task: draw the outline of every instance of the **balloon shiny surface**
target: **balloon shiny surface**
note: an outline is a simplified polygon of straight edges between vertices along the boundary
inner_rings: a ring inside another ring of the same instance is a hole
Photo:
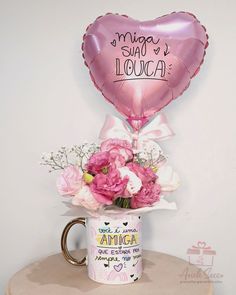
[[[91,77],[97,88],[101,91],[105,98],[115,106],[120,113],[126,116],[129,123],[134,129],[139,130],[151,117],[174,99],[181,95],[188,86],[191,80],[199,70],[200,66],[203,62],[206,48],[208,44],[208,37],[205,29],[196,18],[193,14],[183,12],[169,14],[150,21],[141,21],[135,20],[129,17],[115,14],[110,14],[97,18],[94,23],[89,26],[85,34],[82,47],[85,63],[89,68]]]

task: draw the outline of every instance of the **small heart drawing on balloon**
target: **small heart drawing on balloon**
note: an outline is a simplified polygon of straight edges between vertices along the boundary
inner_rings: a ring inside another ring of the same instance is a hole
[[[126,226],[128,225],[128,222],[124,222],[123,225]]]
[[[123,264],[121,263],[117,265],[115,265],[113,266],[116,271],[119,272],[122,270],[123,266]]]
[[[110,44],[114,47],[116,47],[116,40],[114,39]]]
[[[157,48],[153,50],[156,55],[158,55],[160,51],[160,47]]]
[[[106,226],[110,224],[109,222],[104,222],[104,223]]]

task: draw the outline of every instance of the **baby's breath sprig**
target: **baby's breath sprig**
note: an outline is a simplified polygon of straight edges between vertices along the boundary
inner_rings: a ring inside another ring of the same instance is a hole
[[[99,146],[97,144],[93,143],[92,144],[86,143],[81,144],[83,145],[74,145],[71,150],[72,153],[74,153],[76,160],[78,166],[84,171],[84,166],[88,159],[95,153],[99,150]]]
[[[71,151],[67,148],[66,147],[62,147],[56,152],[51,152],[42,156],[42,161],[40,164],[44,166],[48,166],[50,168],[49,172],[51,172],[57,170],[62,170],[64,169],[71,164],[69,161],[69,155]]]
[[[152,149],[149,151],[141,152],[136,154],[134,160],[136,162],[142,166],[145,167],[157,168],[159,163],[165,160],[166,160],[166,158],[163,153],[164,152],[160,151],[158,157],[154,156],[154,150]]]
[[[95,143],[91,144],[85,143],[81,145],[75,145],[71,148],[62,147],[56,152],[51,152],[42,156],[42,161],[40,164],[44,166],[48,166],[49,168],[49,172],[65,169],[67,166],[72,165],[77,165],[83,172],[84,170],[84,166],[87,161],[91,156],[93,154],[99,150],[99,149],[98,145],[94,144]]]

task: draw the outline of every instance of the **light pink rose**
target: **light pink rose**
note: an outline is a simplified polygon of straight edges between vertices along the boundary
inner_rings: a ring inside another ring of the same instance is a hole
[[[140,178],[143,184],[145,184],[151,182],[155,182],[157,178],[157,176],[153,171],[151,168],[147,167],[146,168],[137,163],[131,162],[126,165],[126,166]]]
[[[113,167],[110,167],[109,172],[106,174],[101,173],[96,175],[93,180],[90,186],[92,192],[97,201],[103,204],[109,205],[113,203],[113,200],[120,196],[124,193],[128,180],[126,177],[122,179],[120,174],[118,170]]]
[[[83,185],[79,191],[77,193],[72,200],[72,204],[76,206],[80,206],[92,211],[96,211],[97,210],[102,206],[94,197],[88,185]]]
[[[110,163],[110,154],[107,152],[101,151],[103,152],[98,152],[92,155],[88,161],[86,167],[87,171],[93,174],[96,174],[101,172],[103,168],[108,167],[109,167]]]
[[[109,139],[101,143],[101,151],[105,151],[108,152],[122,155],[124,157],[125,161],[128,161],[132,159],[133,157],[133,153],[132,146],[128,141],[119,139]]]
[[[82,176],[78,167],[76,166],[71,165],[67,167],[66,167],[61,174],[58,179],[56,184],[59,194],[64,195],[75,195],[81,187],[82,183]]]
[[[160,196],[161,188],[159,184],[150,182],[152,183],[148,183],[144,184],[140,191],[135,195],[131,198],[131,208],[135,209],[138,208],[146,207],[150,206],[154,203],[160,200]]]

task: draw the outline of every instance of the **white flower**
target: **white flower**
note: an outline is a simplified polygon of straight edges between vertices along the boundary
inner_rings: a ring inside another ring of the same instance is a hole
[[[128,176],[129,180],[126,187],[128,192],[132,195],[138,192],[142,186],[142,182],[140,178],[133,172],[127,167],[123,167],[118,169],[122,178],[125,178],[123,177]]]
[[[161,186],[161,190],[164,192],[170,192],[176,190],[179,186],[180,182],[179,177],[176,172],[174,172],[172,167],[168,165],[162,165],[158,170],[156,174],[157,174],[158,178],[158,182]]]

